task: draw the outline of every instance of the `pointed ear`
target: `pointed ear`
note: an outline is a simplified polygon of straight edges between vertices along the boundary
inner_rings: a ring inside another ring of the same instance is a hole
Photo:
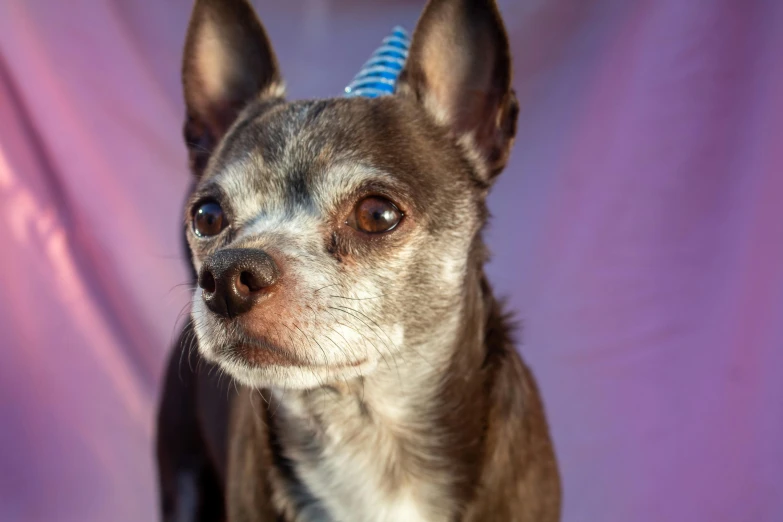
[[[406,65],[398,81],[397,92],[403,96],[412,96],[441,124],[447,127],[458,142],[469,149],[467,153],[473,158],[488,181],[500,172],[506,163],[516,130],[518,104],[511,86],[512,71],[508,39],[495,0],[429,0],[414,32]]]
[[[277,62],[265,31],[247,0],[196,0],[188,29],[183,59],[182,76],[187,112],[184,136],[190,152],[191,169],[199,176],[204,168],[211,152],[245,106],[252,100],[267,97],[283,97],[284,91]]]

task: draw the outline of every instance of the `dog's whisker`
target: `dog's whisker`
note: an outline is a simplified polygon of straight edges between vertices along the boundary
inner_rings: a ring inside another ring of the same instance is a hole
[[[359,298],[360,297],[348,297],[336,295],[329,295],[328,297],[347,300],[358,301],[372,300],[387,297],[386,293],[385,295],[380,295],[376,296]]]
[[[333,287],[338,285],[338,283],[333,283],[319,288],[313,292],[313,295],[315,295],[319,293],[321,291],[327,288]]]
[[[434,370],[436,369],[432,362],[428,359],[422,354],[410,343],[405,347],[417,355],[425,362]],[[388,338],[390,342],[393,342],[386,332],[371,318],[359,311],[354,309],[348,309],[361,315],[366,318]]]
[[[287,388],[285,384],[283,384],[282,396],[278,399],[276,409],[270,414],[270,418],[274,417],[279,409],[280,405],[284,401],[286,393],[287,393]]]
[[[186,287],[189,291],[193,292],[198,289],[198,285],[191,281],[186,282],[181,283],[173,285],[168,291],[166,295],[171,295],[171,293],[175,291]]]
[[[248,390],[248,400],[250,404],[252,412],[254,416],[257,420],[262,420],[262,416],[255,403],[253,399],[254,393],[259,392],[259,395],[261,395],[257,388],[253,387]]]
[[[344,347],[339,345],[330,338],[329,339],[326,333],[322,334],[327,337],[342,355],[344,361],[348,361],[351,359],[346,352]],[[313,315],[314,324],[319,324],[319,318],[317,313],[313,306],[308,304],[306,307]],[[343,340],[346,342],[346,346],[350,345],[343,336]],[[324,362],[328,364],[328,360],[326,358]],[[333,327],[329,327],[334,331],[336,331]]]
[[[359,321],[366,326],[369,330],[373,332],[389,351],[392,351],[393,342],[390,337],[389,338],[381,328],[381,331],[388,339],[392,344],[386,344],[386,340],[381,337],[370,324],[366,322],[360,317],[359,318],[358,312],[352,309],[336,306],[338,307],[329,307],[330,309],[340,311],[348,315],[353,317]]]
[[[379,355],[386,365],[388,369],[391,369],[385,354],[375,346],[375,344],[369,341],[365,335],[358,329],[345,324],[339,321],[335,315],[330,312],[328,308],[323,310],[330,315],[334,319],[337,324],[345,327],[350,329],[359,335],[364,341],[369,343],[372,347]],[[332,325],[330,328],[341,336],[346,343],[346,345],[351,345]],[[398,374],[399,374],[398,365],[395,359],[395,364],[397,367]],[[392,357],[394,357],[394,353],[392,350]]]
[[[211,154],[213,151],[206,148],[202,146],[195,142],[187,141],[186,142],[187,146],[208,154]]]

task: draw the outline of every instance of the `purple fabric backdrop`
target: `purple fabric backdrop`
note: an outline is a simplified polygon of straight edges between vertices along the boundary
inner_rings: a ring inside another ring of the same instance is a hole
[[[510,165],[492,195],[491,278],[524,320],[523,349],[541,384],[564,477],[565,522],[774,522],[783,520],[783,179],[783,2],[774,1],[715,1],[501,0],[514,48],[517,88],[522,107],[518,142]],[[87,1],[0,0],[0,344],[0,521],[152,521],[157,510],[151,440],[152,418],[163,361],[187,295],[178,237],[181,204],[188,179],[180,129],[183,111],[178,82],[179,60],[189,8],[188,0]],[[393,24],[413,25],[421,3],[292,0],[257,4],[275,44],[293,97],[336,95]]]

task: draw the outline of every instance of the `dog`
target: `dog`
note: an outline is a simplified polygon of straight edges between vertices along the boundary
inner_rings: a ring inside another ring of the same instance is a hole
[[[158,416],[157,449],[162,515],[165,521],[409,522],[422,521],[489,521],[554,522],[560,519],[561,489],[557,465],[541,400],[533,377],[515,349],[510,319],[494,296],[483,270],[488,254],[481,235],[489,216],[485,197],[506,163],[514,138],[519,107],[513,90],[509,43],[497,6],[493,0],[429,0],[413,33],[408,57],[392,95],[288,102],[277,62],[263,26],[247,0],[195,0],[186,40],[182,73],[187,112],[185,135],[194,181],[185,212],[185,233],[196,283],[190,318],[171,354]]]

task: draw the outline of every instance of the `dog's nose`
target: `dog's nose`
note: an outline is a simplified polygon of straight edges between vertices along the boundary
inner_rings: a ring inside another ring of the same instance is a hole
[[[254,249],[225,249],[217,252],[205,260],[199,272],[198,281],[206,305],[213,312],[223,317],[232,318],[250,310],[255,302],[277,281],[278,269],[271,257],[262,250]]]

